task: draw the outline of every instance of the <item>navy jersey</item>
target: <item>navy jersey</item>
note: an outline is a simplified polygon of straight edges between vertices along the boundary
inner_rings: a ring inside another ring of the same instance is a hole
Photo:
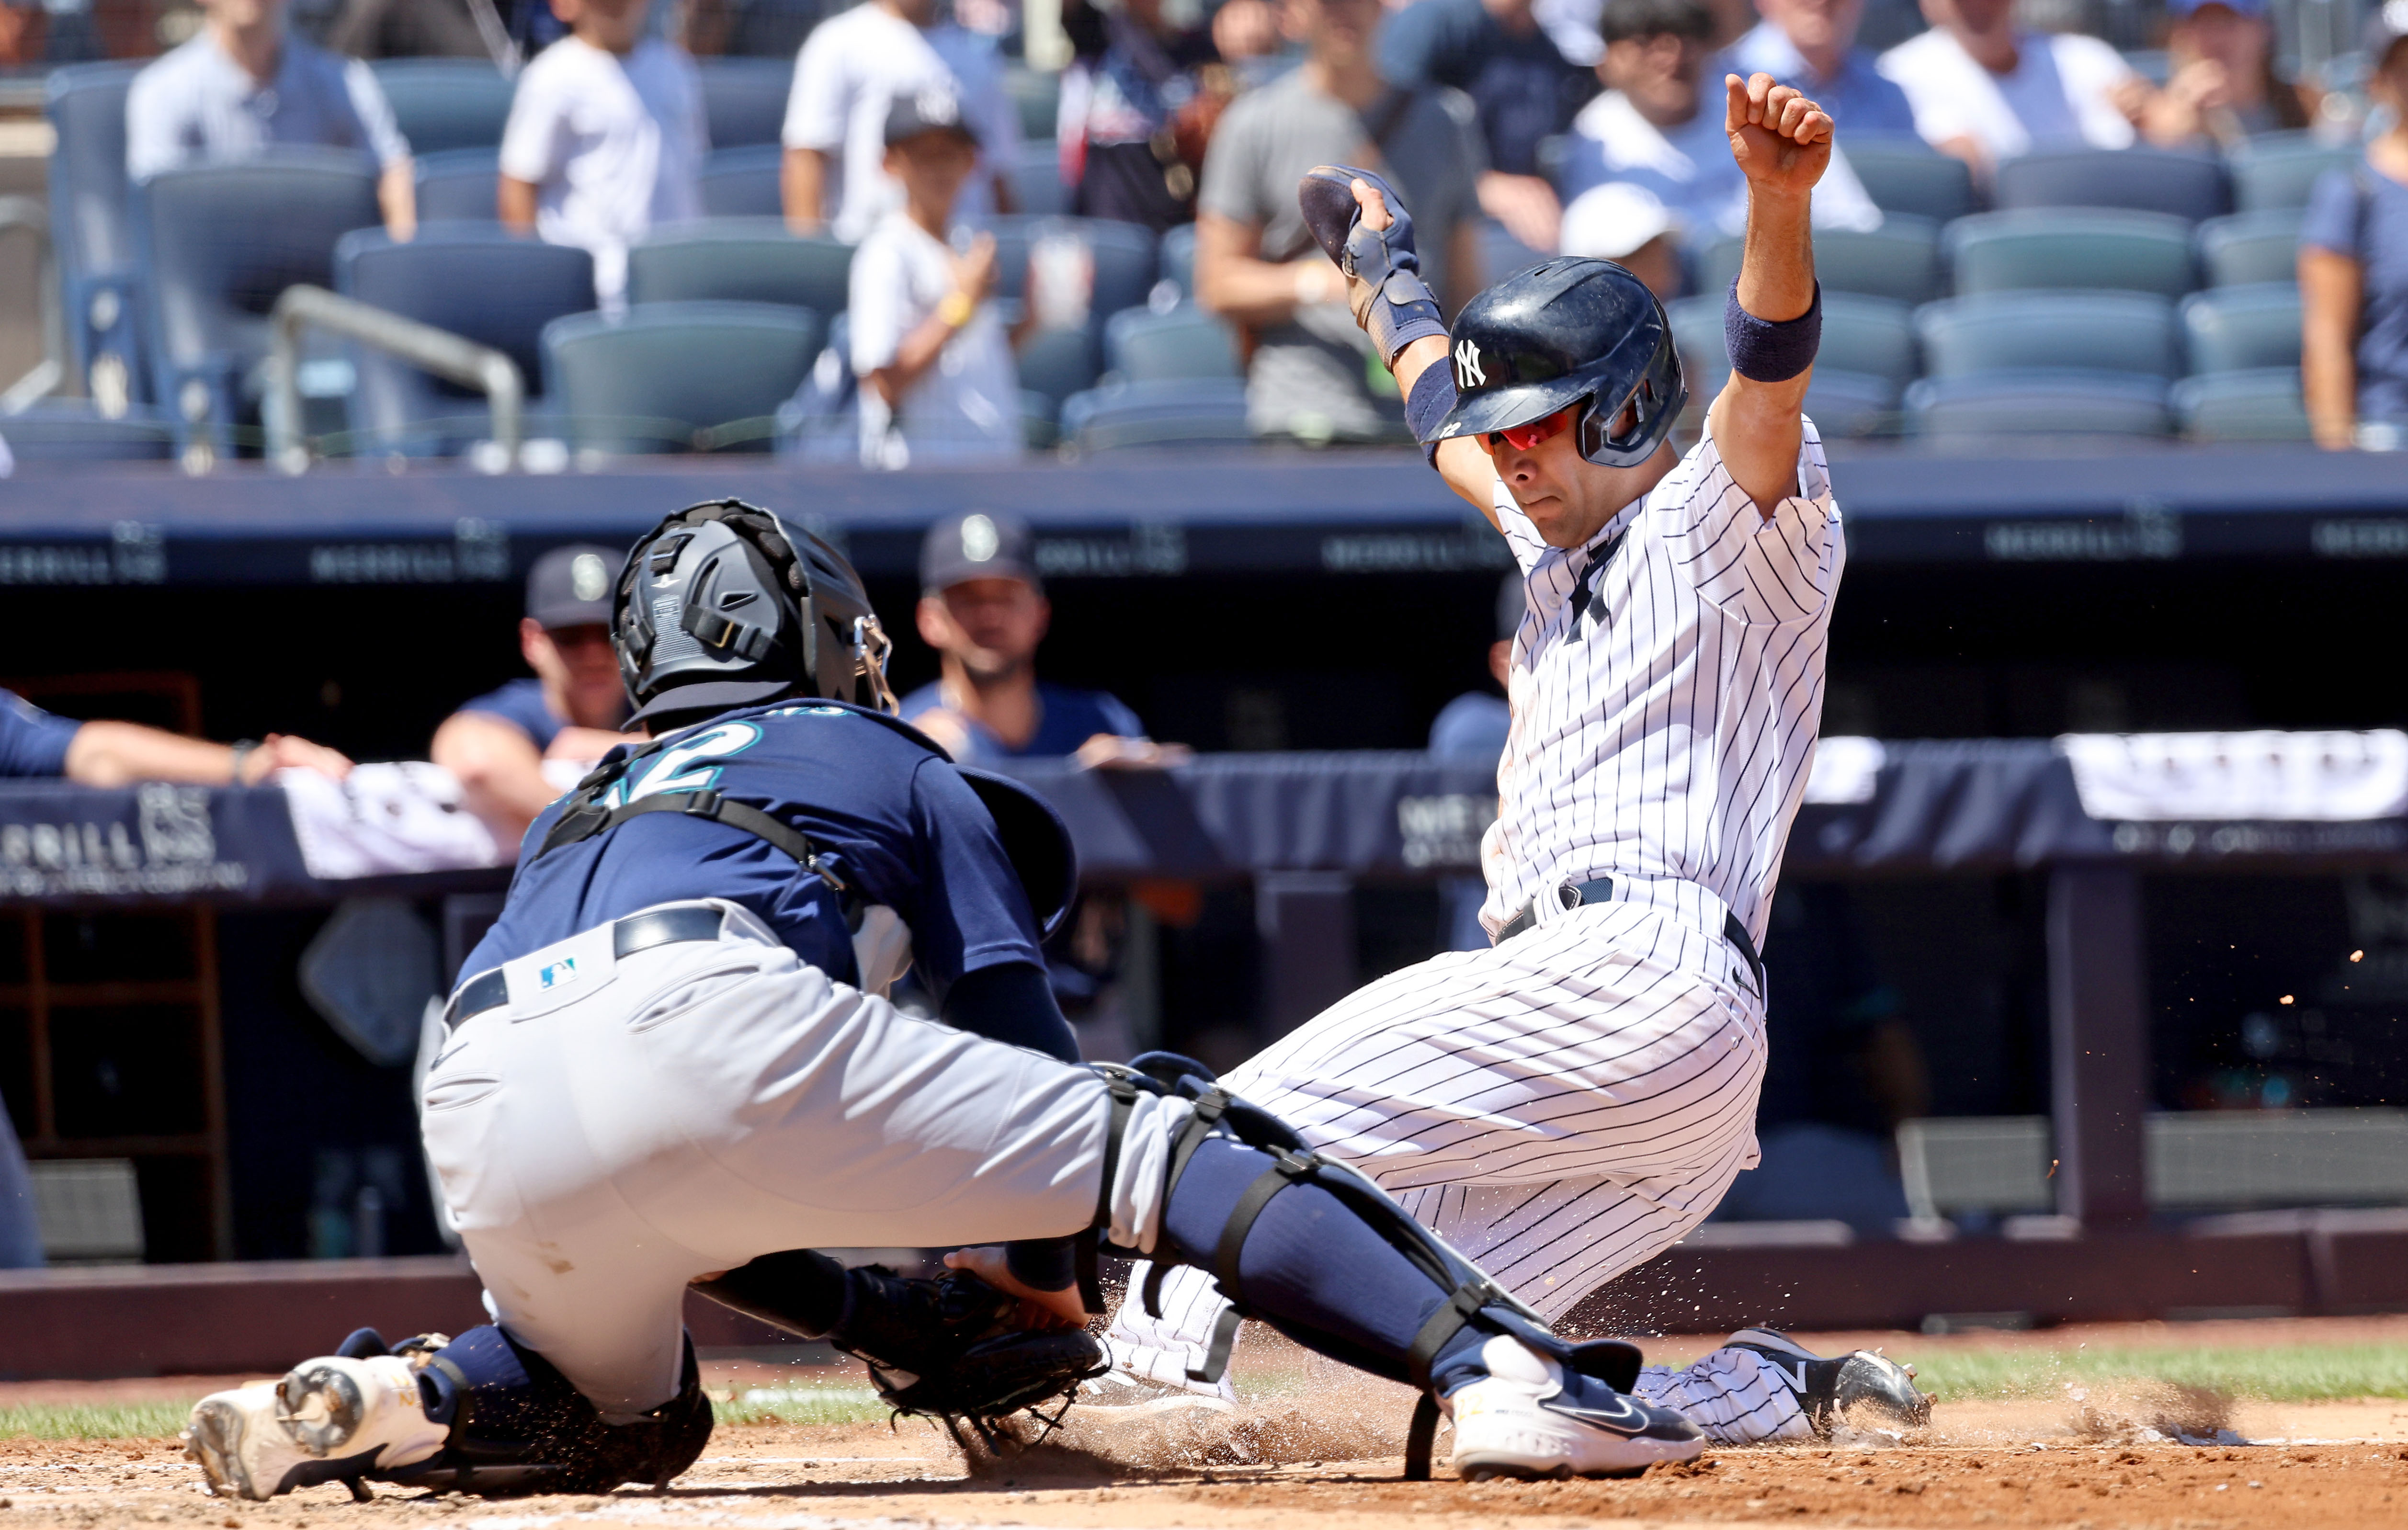
[[[67,751],[82,723],[48,713],[9,692],[0,690],[0,778],[28,778],[59,777],[64,773]]]
[[[967,972],[1015,963],[1041,964],[1036,918],[989,809],[944,755],[917,733],[862,708],[815,699],[738,709],[669,736],[667,745],[636,764],[608,800],[612,807],[655,793],[716,789],[726,797],[763,809],[809,836],[824,862],[867,903],[891,907],[911,931],[913,958],[923,981],[939,999]],[[687,814],[661,812],[630,819],[606,833],[535,855],[566,805],[556,801],[530,826],[504,912],[462,969],[468,977],[637,909],[669,901],[720,897],[749,908],[803,959],[842,981],[856,979],[851,937],[837,894],[784,851],[744,830]]]
[[[1146,737],[1143,725],[1131,709],[1110,693],[1038,683],[1039,721],[1038,727],[1025,745],[1014,750],[981,723],[964,718],[970,741],[964,762],[1069,755],[1089,738],[1099,734],[1133,738]],[[940,683],[931,682],[900,699],[899,713],[907,722],[943,706]]]
[[[487,714],[515,726],[526,735],[538,752],[547,750],[567,722],[551,710],[540,679],[523,677],[462,704],[457,711]]]

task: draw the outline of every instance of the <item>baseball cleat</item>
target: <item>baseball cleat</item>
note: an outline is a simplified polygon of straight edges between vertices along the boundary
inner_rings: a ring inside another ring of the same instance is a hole
[[[1568,1377],[1560,1365],[1508,1337],[1489,1337],[1481,1353],[1489,1375],[1456,1389],[1444,1402],[1454,1425],[1453,1466],[1464,1480],[1637,1475],[1655,1463],[1690,1461],[1703,1452],[1707,1441],[1694,1425],[1675,1412],[1644,1404],[1588,1377]]]
[[[1724,1347],[1749,1351],[1762,1357],[1794,1392],[1817,1437],[1828,1437],[1836,1424],[1855,1415],[1894,1428],[1918,1428],[1928,1424],[1933,1398],[1916,1389],[1914,1367],[1892,1361],[1877,1351],[1856,1351],[1840,1358],[1819,1357],[1778,1330],[1755,1326],[1730,1335]]]
[[[436,1455],[449,1436],[449,1426],[427,1419],[415,1370],[404,1358],[390,1355],[365,1359],[332,1356],[308,1361],[277,1382],[257,1382],[211,1394],[194,1406],[184,1437],[189,1455],[201,1463],[212,1494],[264,1500],[298,1488],[409,1465]]]
[[[1082,1382],[1077,1400],[1082,1411],[1110,1412],[1121,1418],[1194,1410],[1216,1413],[1233,1412],[1234,1402],[1218,1391],[1203,1392],[1182,1384],[1163,1382],[1122,1369],[1114,1369],[1095,1380]]]

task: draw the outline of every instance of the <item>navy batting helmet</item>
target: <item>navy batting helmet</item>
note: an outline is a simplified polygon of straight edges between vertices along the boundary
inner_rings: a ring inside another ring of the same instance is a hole
[[[1475,296],[1456,316],[1449,336],[1459,402],[1440,424],[1431,439],[1475,436],[1537,422],[1571,405],[1582,404],[1579,444],[1584,458],[1606,466],[1634,466],[1647,460],[1665,440],[1688,396],[1665,311],[1644,283],[1609,260],[1567,258],[1553,260],[1502,280]]]
[[[622,675],[640,717],[713,712],[794,695],[819,696],[895,710],[896,702],[883,672],[889,647],[857,573],[843,556],[819,537],[758,507],[731,499],[705,502],[671,515],[634,547],[617,585],[612,627]]]

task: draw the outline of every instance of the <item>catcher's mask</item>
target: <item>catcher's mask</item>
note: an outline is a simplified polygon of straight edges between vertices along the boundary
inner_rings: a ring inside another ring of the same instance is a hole
[[[622,675],[639,719],[711,713],[792,696],[819,696],[894,712],[898,705],[884,674],[890,644],[853,565],[823,538],[769,511],[732,498],[701,503],[671,515],[635,545],[617,585],[611,630]]]

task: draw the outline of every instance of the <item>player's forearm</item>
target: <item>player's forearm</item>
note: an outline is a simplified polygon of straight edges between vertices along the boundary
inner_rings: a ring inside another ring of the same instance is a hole
[[[1751,186],[1742,268],[1737,281],[1740,305],[1755,317],[1778,322],[1799,318],[1806,312],[1813,299],[1814,280],[1811,226],[1811,193],[1771,191]]]
[[[417,222],[414,189],[414,164],[405,157],[384,167],[379,179],[378,193],[380,212],[389,234],[395,239],[407,240],[414,235]]]
[[[497,220],[507,227],[521,232],[532,232],[536,227],[538,205],[538,187],[533,183],[504,176],[498,179],[496,195]]]
[[[464,803],[480,821],[513,844],[557,794],[543,776],[541,757],[530,740],[505,722],[474,713],[462,713],[447,721],[437,732],[430,749],[431,762],[452,772],[462,785]]]
[[[784,217],[792,232],[802,235],[814,235],[821,232],[824,220],[825,155],[811,149],[787,149],[781,159],[781,201]]]
[[[235,753],[229,746],[191,738],[128,722],[98,721],[83,723],[69,745],[64,770],[66,778],[81,785],[114,788],[147,779],[216,785],[231,783]]]
[[[2311,247],[2300,251],[2298,276],[2302,303],[2302,397],[2315,439],[2327,449],[2345,449],[2354,444],[2356,418],[2356,374],[2354,346],[2362,290],[2362,268],[2358,262],[2336,252]]]
[[[1340,300],[1344,293],[1344,281],[1334,266],[1317,257],[1286,264],[1268,262],[1246,256],[1226,256],[1197,268],[1197,300],[1200,307],[1235,322],[1251,324],[1277,324],[1290,320],[1300,307]]]

